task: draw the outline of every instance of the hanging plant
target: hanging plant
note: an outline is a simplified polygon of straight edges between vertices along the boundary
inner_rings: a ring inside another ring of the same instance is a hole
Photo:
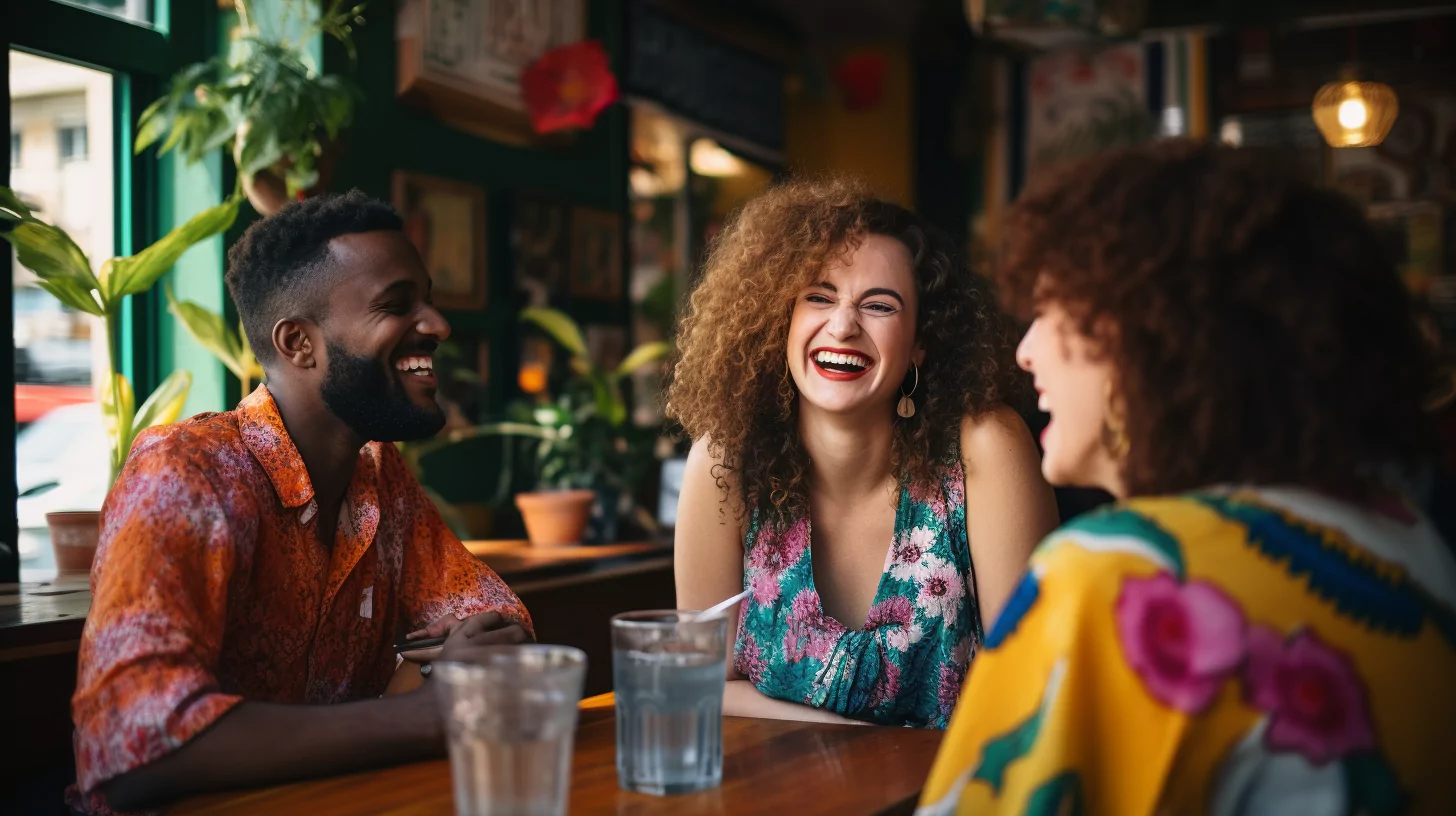
[[[346,48],[352,65],[356,60],[352,27],[363,22],[364,4],[346,5],[346,0],[329,0],[314,21],[295,40],[264,36],[249,17],[246,0],[236,0],[241,36],[231,52],[182,69],[174,77],[168,93],[148,107],[140,117],[136,143],[137,153],[157,143],[159,155],[175,149],[191,164],[217,149],[226,148],[232,156],[250,202],[261,214],[272,214],[289,201],[326,186],[342,131],[351,123],[355,104],[362,96],[352,81],[338,74],[321,74],[304,45],[319,33],[335,38]],[[303,0],[294,3],[305,9]]]

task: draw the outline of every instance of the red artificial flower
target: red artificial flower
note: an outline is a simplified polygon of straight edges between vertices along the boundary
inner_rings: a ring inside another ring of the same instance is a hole
[[[592,127],[600,112],[620,98],[618,83],[610,69],[606,53],[600,42],[592,40],[574,43],[550,50],[525,69],[521,76],[522,96],[537,134],[545,134],[567,129]]]
[[[886,62],[882,55],[870,51],[850,56],[838,65],[833,72],[833,80],[841,90],[845,108],[852,111],[869,109],[877,106],[883,99]]]

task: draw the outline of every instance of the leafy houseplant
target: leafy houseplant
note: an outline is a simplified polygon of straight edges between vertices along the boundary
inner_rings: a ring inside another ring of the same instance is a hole
[[[235,0],[242,34],[231,53],[185,67],[174,76],[170,90],[141,114],[136,141],[137,153],[160,141],[159,155],[175,148],[190,162],[196,162],[215,149],[227,147],[252,205],[265,216],[326,180],[340,133],[352,120],[354,104],[361,94],[349,80],[336,74],[321,74],[304,45],[318,33],[333,37],[347,49],[352,63],[356,56],[352,38],[353,26],[362,23],[363,4],[347,5],[345,0],[328,0],[315,19],[294,40],[265,36],[250,17],[246,0]],[[298,0],[292,4],[301,10],[310,5]]]
[[[542,330],[567,352],[570,377],[554,400],[514,405],[505,420],[457,430],[429,442],[408,446],[405,457],[418,469],[421,456],[468,438],[499,435],[533,442],[536,490],[515,496],[534,544],[574,543],[581,540],[594,501],[602,500],[604,515],[614,521],[617,497],[632,490],[640,476],[641,463],[650,458],[651,433],[630,425],[622,383],[635,371],[664,361],[672,347],[666,342],[645,343],[632,350],[615,369],[608,370],[592,362],[582,332],[570,317],[556,309],[526,308],[520,319]],[[505,445],[500,483],[503,491],[511,484],[515,455],[513,446]]]
[[[251,392],[254,382],[261,381],[264,373],[247,340],[241,320],[235,330],[227,324],[223,317],[192,301],[177,301],[169,286],[166,290],[169,310],[196,341],[215,356],[241,383],[241,394],[245,396]]]
[[[194,244],[225,231],[237,217],[239,199],[235,196],[198,214],[134,256],[106,260],[99,275],[91,271],[91,262],[66,232],[35,217],[10,187],[0,187],[0,236],[13,245],[20,264],[35,273],[40,287],[69,307],[101,318],[106,333],[107,371],[101,393],[102,420],[110,445],[108,486],[115,482],[139,432],[177,420],[192,384],[192,373],[174,370],[138,407],[127,376],[120,373],[116,348],[117,320],[127,296],[145,293]],[[61,552],[64,536],[52,534],[57,547],[57,562],[64,570],[71,554]],[[96,518],[89,520],[91,556],[95,554]],[[83,567],[90,568],[89,555]]]

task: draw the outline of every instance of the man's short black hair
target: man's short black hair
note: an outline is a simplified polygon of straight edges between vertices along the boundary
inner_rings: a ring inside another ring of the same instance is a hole
[[[329,242],[336,237],[373,231],[402,229],[402,219],[391,206],[354,189],[344,194],[328,194],[289,204],[275,214],[253,223],[228,252],[228,269],[225,279],[254,352],[260,362],[266,364],[275,359],[271,336],[274,325],[283,317],[301,315],[322,319],[321,295]]]

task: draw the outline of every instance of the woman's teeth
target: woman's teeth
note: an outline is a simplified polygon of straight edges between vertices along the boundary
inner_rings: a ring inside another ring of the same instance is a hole
[[[821,350],[814,355],[814,361],[828,370],[854,372],[861,371],[869,366],[869,359],[860,355],[835,353]]]
[[[404,358],[396,362],[395,366],[398,371],[412,374],[416,376],[427,376],[433,374],[432,356],[414,356]]]

